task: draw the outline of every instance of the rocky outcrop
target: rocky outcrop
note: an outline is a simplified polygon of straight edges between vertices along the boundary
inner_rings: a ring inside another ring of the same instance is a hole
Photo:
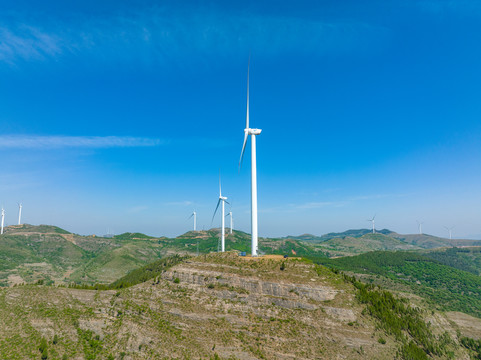
[[[313,310],[319,307],[316,303],[324,301],[333,300],[338,293],[342,291],[327,286],[285,283],[280,282],[264,281],[257,278],[229,274],[222,272],[195,268],[191,262],[188,267],[183,265],[174,268],[164,273],[162,277],[166,280],[173,281],[177,279],[184,284],[188,284],[193,287],[202,289],[202,291],[217,291],[217,296],[225,299],[229,298],[252,303],[253,302],[265,304],[274,304],[281,307]]]

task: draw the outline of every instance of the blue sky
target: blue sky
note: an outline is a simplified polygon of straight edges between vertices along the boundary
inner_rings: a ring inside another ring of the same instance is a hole
[[[21,1],[0,3],[0,201],[7,211],[6,223],[16,223],[18,201],[23,202],[24,222],[54,224],[81,234],[139,231],[154,235],[176,236],[190,229],[189,214],[196,208],[199,227],[209,229],[218,194],[218,172],[222,173],[223,191],[231,202],[236,228],[250,232],[250,155],[239,174],[238,165],[245,122],[247,61],[251,53],[250,90],[251,125],[264,130],[257,140],[258,158],[259,233],[262,237],[306,233],[320,234],[370,226],[366,220],[376,214],[376,226],[410,234],[417,231],[416,220],[424,221],[423,231],[437,235],[447,235],[443,226],[454,226],[454,237],[481,236],[481,3],[469,1],[322,1],[279,2],[275,1],[212,2],[164,1],[43,2]]]

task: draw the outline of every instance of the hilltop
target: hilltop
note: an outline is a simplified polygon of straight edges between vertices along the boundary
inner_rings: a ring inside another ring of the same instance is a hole
[[[219,229],[203,231],[192,231],[172,239],[164,237],[154,237],[140,233],[125,233],[111,237],[85,236],[74,234],[54,226],[37,225],[8,226],[4,235],[0,236],[0,286],[5,286],[23,283],[33,283],[40,280],[47,283],[68,284],[72,282],[80,284],[109,283],[137,268],[170,254],[187,254],[194,255],[219,251]],[[325,256],[321,251],[306,243],[289,239],[269,239],[261,238],[260,253],[311,255]],[[236,231],[226,235],[226,250],[233,250],[250,252],[250,235],[241,231]]]
[[[382,359],[407,358],[426,359],[428,351],[437,359],[467,358],[468,350],[460,344],[464,336],[480,336],[481,322],[473,318],[467,327],[465,318],[459,319],[425,309],[419,303],[414,309],[402,299],[369,287],[320,266],[297,259],[253,259],[240,257],[232,253],[204,255],[185,260],[145,282],[125,289],[100,291],[29,285],[0,289],[0,317],[4,320],[0,332],[0,358],[19,359],[40,357],[39,346],[49,358],[77,358],[142,359],[146,358],[263,359],[309,359],[318,358],[335,359]],[[392,310],[380,310],[377,300],[393,304]],[[401,319],[397,311],[402,311],[403,321],[391,322],[390,317]]]

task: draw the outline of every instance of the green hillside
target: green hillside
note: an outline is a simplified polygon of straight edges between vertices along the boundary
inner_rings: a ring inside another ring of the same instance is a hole
[[[391,236],[404,242],[421,247],[427,249],[446,247],[473,246],[481,246],[481,240],[456,239],[450,239],[437,237],[432,235],[424,234],[414,234],[404,235],[393,233],[392,232]]]
[[[92,236],[82,236],[74,234],[54,226],[40,225],[41,226],[23,225],[7,227],[5,234],[0,236],[0,285],[4,286],[22,283],[31,283],[41,280],[47,283],[53,282],[59,284],[72,282],[93,284],[98,282],[107,283],[114,281],[128,272],[162,257],[162,246],[157,239],[137,234],[124,235],[119,238],[104,238]]]
[[[414,293],[428,300],[432,306],[441,310],[459,311],[476,316],[481,318],[481,277],[465,271],[442,264],[437,261],[418,254],[407,252],[376,251],[356,256],[332,259],[318,259],[317,262],[341,270],[355,273],[371,275],[371,281],[381,283],[394,289],[403,289]]]
[[[291,239],[304,241],[315,242],[323,242],[332,239],[337,238],[354,237],[360,237],[367,234],[372,234],[372,230],[368,229],[351,229],[346,231],[338,233],[331,233],[325,234],[321,236],[317,236],[310,234],[305,234],[297,236],[287,236],[286,239]],[[386,228],[381,230],[376,230],[376,233],[387,235],[394,233]]]
[[[481,247],[475,247],[459,248],[456,247],[452,248],[446,248],[419,252],[422,254],[443,264],[462,270],[470,272],[477,275],[481,275]]]
[[[420,247],[415,246],[383,234],[379,233],[367,233],[359,237],[346,236],[342,238],[333,238],[316,245],[318,247],[329,254],[330,257],[350,256],[372,251],[381,250],[413,250],[420,249]]]

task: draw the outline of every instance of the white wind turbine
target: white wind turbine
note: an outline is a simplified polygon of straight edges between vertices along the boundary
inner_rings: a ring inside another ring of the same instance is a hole
[[[424,234],[422,232],[422,225],[424,222],[417,221],[419,232],[420,235]]]
[[[18,203],[19,208],[18,219],[18,225],[21,225],[21,219],[22,207],[22,203]]]
[[[249,60],[247,79],[247,102],[246,123],[246,127],[244,130],[245,135],[242,149],[239,164],[239,170],[241,166],[248,137],[251,134],[251,226],[252,242],[251,246],[252,248],[251,252],[252,256],[258,256],[258,232],[257,199],[257,181],[256,158],[256,135],[260,134],[262,130],[249,127],[249,70],[250,62]]]
[[[453,230],[455,226],[449,227],[445,227],[447,226],[443,227],[447,230],[448,230],[449,234],[449,238],[451,241],[452,237],[452,230]]]
[[[190,217],[188,219],[192,218],[193,216],[193,231],[196,231],[196,216],[197,214],[195,210],[194,210]]]
[[[372,222],[372,233],[375,233],[375,219],[376,215],[374,215],[372,219],[370,219],[366,220]]]
[[[220,174],[219,176],[219,197],[216,208],[213,215],[212,219],[212,223],[213,221],[220,204],[222,203],[221,212],[222,210],[221,217],[221,252],[225,252],[225,203],[226,203],[230,204],[226,201],[228,197],[222,196],[221,189],[221,183]]]
[[[4,225],[5,211],[3,207],[2,206],[1,213],[1,227],[0,234],[3,234],[4,232]]]

